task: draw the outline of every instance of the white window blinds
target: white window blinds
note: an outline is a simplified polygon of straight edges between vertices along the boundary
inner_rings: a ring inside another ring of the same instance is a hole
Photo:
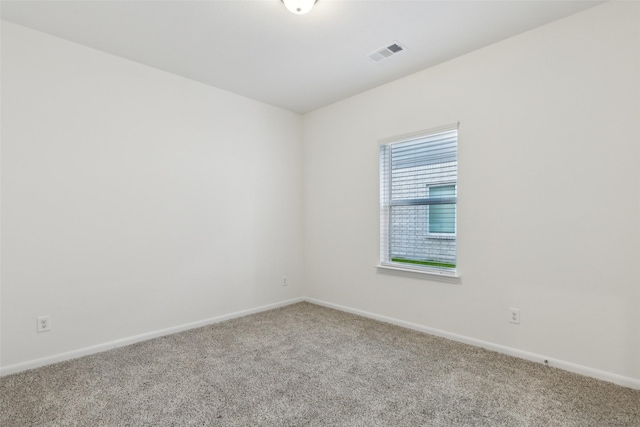
[[[455,274],[456,266],[457,169],[457,124],[456,126],[427,133],[423,135],[400,141],[381,145],[380,150],[381,244],[381,264],[403,268],[424,270],[444,274]]]

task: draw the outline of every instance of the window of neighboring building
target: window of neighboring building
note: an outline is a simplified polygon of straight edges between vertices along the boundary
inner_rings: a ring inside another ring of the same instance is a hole
[[[456,203],[443,204],[436,204],[428,205],[428,231],[430,235],[455,236],[456,230]],[[432,200],[439,199],[456,197],[456,184],[451,184],[447,185],[432,185],[428,187],[428,198]]]
[[[456,126],[381,145],[380,150],[381,220],[381,265],[451,275],[456,275],[457,164],[457,124]]]

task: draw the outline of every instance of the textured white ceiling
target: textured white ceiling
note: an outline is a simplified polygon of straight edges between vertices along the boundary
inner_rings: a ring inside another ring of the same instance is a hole
[[[305,113],[361,92],[596,5],[603,1],[418,1],[320,0],[308,15],[295,15],[288,12],[280,0],[229,0],[225,1],[1,1],[1,13],[3,19],[144,64],[296,112]],[[366,55],[392,41],[399,41],[407,50],[379,63],[371,62]]]

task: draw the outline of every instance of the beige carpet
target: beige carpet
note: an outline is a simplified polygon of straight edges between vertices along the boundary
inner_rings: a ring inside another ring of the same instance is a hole
[[[293,305],[6,377],[0,379],[0,425],[4,427],[27,426],[577,426],[640,426],[640,392],[481,349],[306,303]]]

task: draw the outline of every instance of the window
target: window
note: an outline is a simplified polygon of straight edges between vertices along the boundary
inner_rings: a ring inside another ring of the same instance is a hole
[[[427,206],[428,212],[428,231],[429,235],[455,236],[456,214],[456,203],[451,204],[435,204]],[[456,197],[456,184],[448,185],[433,185],[428,187],[428,198],[432,199]]]
[[[381,244],[381,265],[386,266],[450,275],[456,275],[457,161],[457,125],[380,146]]]

